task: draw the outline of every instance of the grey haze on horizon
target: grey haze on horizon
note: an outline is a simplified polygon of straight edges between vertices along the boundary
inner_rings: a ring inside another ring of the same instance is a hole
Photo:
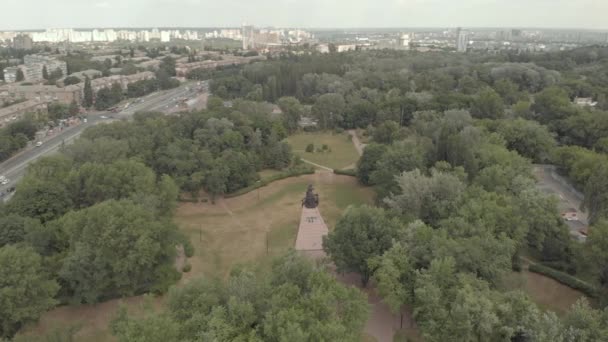
[[[128,27],[236,27],[245,22],[258,26],[331,28],[354,27],[520,27],[608,29],[608,22],[603,18],[608,11],[608,0],[53,0],[5,0],[2,9],[4,14],[0,26],[0,30],[17,30],[40,29],[51,27],[79,28]]]

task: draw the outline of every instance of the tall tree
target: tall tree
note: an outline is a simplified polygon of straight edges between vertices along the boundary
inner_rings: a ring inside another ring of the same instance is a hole
[[[16,74],[16,82],[19,82],[24,81],[25,77],[23,72],[21,68],[18,68]]]
[[[87,109],[93,105],[93,92],[91,84],[91,80],[86,76],[85,75],[84,91],[83,89],[84,95],[84,105]]]
[[[47,69],[46,65],[44,65],[42,69],[42,75],[43,79],[48,80],[49,78],[48,70]]]
[[[38,319],[42,313],[58,303],[54,298],[59,288],[58,284],[50,278],[42,266],[41,257],[28,247],[7,246],[0,248],[0,337],[11,338],[24,323]]]
[[[369,258],[380,256],[391,247],[393,238],[399,233],[401,226],[397,220],[389,218],[383,209],[366,206],[360,207],[350,207],[338,221],[334,230],[329,233],[323,240],[324,249],[335,263],[339,272],[356,272],[361,275],[362,283],[366,285],[374,270],[368,262]]]

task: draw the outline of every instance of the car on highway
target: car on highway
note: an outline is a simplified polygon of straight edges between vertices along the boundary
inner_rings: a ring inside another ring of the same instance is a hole
[[[42,146],[43,143],[40,141],[38,141],[35,146],[38,147]]]
[[[85,117],[83,120],[84,123],[87,123],[88,121],[87,117],[86,119]]]
[[[101,119],[107,119],[108,117],[104,115],[103,116],[102,114]]]
[[[6,178],[0,181],[1,186],[2,185],[7,185],[10,181],[10,180]]]

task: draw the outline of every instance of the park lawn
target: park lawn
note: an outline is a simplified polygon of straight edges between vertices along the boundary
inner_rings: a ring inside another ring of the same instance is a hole
[[[573,304],[579,299],[585,297],[582,292],[575,290],[552,279],[543,275],[527,271],[522,271],[521,273],[513,272],[504,277],[502,287],[505,290],[521,290],[527,294],[533,302],[537,304],[540,309],[554,311],[558,316],[562,316],[568,312]]]
[[[299,133],[288,137],[287,141],[292,148],[294,153],[302,158],[323,166],[333,169],[342,169],[354,166],[358,160],[359,156],[347,132],[339,134],[330,132],[315,132],[313,133]],[[305,151],[307,146],[312,143],[315,147],[315,151],[311,153]],[[317,152],[324,144],[328,146],[331,151],[327,152]]]
[[[286,179],[275,182],[252,192],[235,198],[220,200],[216,204],[206,203],[182,203],[178,209],[175,220],[182,231],[189,236],[195,248],[195,254],[189,261],[193,267],[190,273],[184,275],[183,281],[200,275],[225,277],[236,264],[247,264],[267,268],[273,258],[284,253],[294,246],[301,212],[301,202],[308,184],[313,184],[320,197],[320,210],[326,222],[331,229],[348,205],[359,205],[374,202],[373,190],[358,185],[353,177],[335,175],[327,172]]]

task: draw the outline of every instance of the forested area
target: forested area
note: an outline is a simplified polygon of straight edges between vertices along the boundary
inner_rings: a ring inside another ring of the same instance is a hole
[[[1,307],[24,308],[2,312],[1,332],[6,337],[56,303],[88,303],[145,292],[164,293],[179,275],[172,266],[176,244],[187,243],[170,221],[179,193],[208,194],[212,199],[257,184],[259,170],[299,167],[284,139],[298,130],[301,117],[314,118],[321,130],[361,129],[369,141],[357,165],[357,181],[376,190],[376,206],[349,207],[324,241],[324,248],[339,272],[358,272],[364,285],[372,284],[395,313],[410,309],[425,341],[608,341],[608,250],[608,48],[590,47],[556,53],[507,55],[365,51],[345,53],[286,55],[251,64],[212,71],[194,70],[189,79],[212,78],[208,110],[171,116],[138,112],[132,122],[120,121],[88,128],[76,144],[65,147],[61,154],[33,163],[12,200],[0,209],[0,274],[3,287],[18,288]],[[227,280],[201,279],[169,291],[167,312],[134,319],[123,310],[111,326],[120,341],[240,340],[262,341],[357,340],[368,309],[359,292],[339,286],[325,270],[290,254],[277,261],[268,274],[250,268],[236,269]],[[524,268],[523,257],[561,274],[578,277],[589,300],[580,300],[563,318],[538,306],[523,292],[503,289],[503,277]],[[533,164],[552,164],[584,194],[591,225],[587,243],[574,241],[557,208],[557,199],[536,188]],[[574,105],[575,97],[593,97],[594,108]],[[131,95],[147,92],[151,85],[142,83],[129,88]],[[283,113],[274,113],[268,102],[276,104]],[[25,295],[34,298],[28,303],[20,301]]]
[[[213,196],[235,191],[253,184],[259,177],[257,172],[264,168],[286,169],[293,165],[291,150],[282,140],[286,135],[282,122],[270,116],[271,109],[267,105],[240,101],[232,109],[218,107],[211,111],[185,113],[178,116],[167,116],[157,113],[137,113],[133,122],[121,121],[95,126],[85,131],[76,143],[65,147],[60,154],[42,158],[29,166],[27,175],[19,182],[14,197],[0,209],[0,284],[3,290],[1,309],[0,336],[11,337],[23,323],[36,319],[45,310],[59,303],[96,303],[108,299],[150,292],[163,294],[180,276],[174,265],[177,244],[185,244],[187,253],[192,249],[171,220],[180,191],[186,191],[197,197],[201,190]]]
[[[315,266],[309,261],[293,252],[274,262],[271,272],[258,272],[248,269],[235,269],[226,281],[214,279],[197,279],[180,288],[172,288],[168,296],[168,312],[161,314],[150,314],[142,319],[134,319],[123,309],[112,323],[112,329],[120,342],[145,341],[252,341],[355,341],[359,338],[368,313],[367,301],[363,294],[354,288],[341,285],[322,267]]]
[[[605,157],[608,113],[608,48],[589,47],[558,53],[505,55],[427,53],[423,54],[381,51],[320,55],[285,56],[220,75],[210,83],[214,93],[227,99],[240,97],[282,103],[288,96],[297,109],[292,114],[296,122],[303,114],[315,118],[321,129],[364,128],[371,140],[356,168],[360,183],[375,186],[378,208],[351,208],[325,240],[325,248],[340,271],[360,273],[364,283],[373,278],[386,301],[397,311],[406,303],[412,310],[425,338],[432,341],[460,340],[607,340],[606,314],[582,302],[563,319],[540,311],[522,293],[500,291],[500,279],[509,272],[521,270],[522,254],[556,269],[582,277],[590,283],[581,282],[598,309],[605,307],[608,279],[605,265],[608,204],[608,165]],[[585,194],[584,208],[590,213],[590,235],[585,245],[574,241],[558,212],[556,199],[535,188],[532,163],[553,164]],[[591,97],[596,107],[582,107],[573,103],[576,97]]]

